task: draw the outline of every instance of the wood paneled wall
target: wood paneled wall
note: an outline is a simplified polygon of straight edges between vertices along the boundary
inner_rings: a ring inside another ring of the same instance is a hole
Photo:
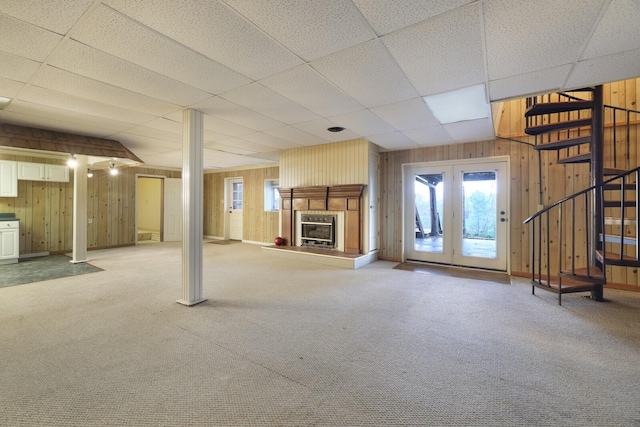
[[[511,179],[510,186],[510,263],[513,274],[529,274],[530,254],[529,226],[521,223],[543,205],[547,205],[587,187],[589,182],[589,164],[563,165],[556,164],[556,152],[542,152],[539,165],[537,151],[526,145],[501,139],[469,143],[381,153],[381,239],[380,258],[398,260],[402,259],[402,165],[408,163],[492,157],[506,155],[510,156]],[[524,142],[534,143],[533,138],[524,134],[524,101],[505,102],[500,119],[498,135],[519,139]],[[605,104],[637,109],[640,98],[640,78],[604,85]],[[608,275],[612,283],[640,286],[640,278],[636,269],[609,266]],[[637,121],[631,128],[629,169],[640,165],[640,138]],[[605,131],[606,159],[613,161],[612,132]],[[616,152],[617,163],[624,165],[627,150],[618,145]],[[608,114],[605,118],[606,126],[611,127],[612,117]],[[618,124],[623,119],[617,117]],[[556,257],[551,256],[553,263]]]
[[[264,181],[268,179],[279,179],[279,167],[269,167],[265,168],[233,170],[213,173],[206,173],[204,177],[204,234],[208,236],[224,237],[224,215],[225,211],[224,200],[224,178],[243,177],[244,198],[243,209],[243,240],[266,243],[271,242],[278,236],[279,226],[279,212],[264,211]]]
[[[319,185],[324,186],[354,184],[368,184],[369,177],[368,170],[370,143],[364,139],[355,139],[341,142],[298,148],[282,151],[280,155],[280,187],[307,187]]]
[[[37,181],[18,181],[18,198],[0,198],[0,212],[15,213],[20,220],[20,254],[27,254],[47,252],[52,253],[63,253],[72,251],[73,191],[73,170],[69,182],[64,183]],[[177,178],[181,177],[181,172],[136,167],[134,168],[121,168],[118,176],[112,176],[106,171],[94,171],[94,176],[88,180],[87,190],[88,194],[88,217],[94,221],[87,226],[87,240],[88,248],[103,248],[135,244],[135,174],[147,174]],[[22,161],[36,163],[64,164],[64,160],[50,159],[22,155],[0,154],[0,159]]]

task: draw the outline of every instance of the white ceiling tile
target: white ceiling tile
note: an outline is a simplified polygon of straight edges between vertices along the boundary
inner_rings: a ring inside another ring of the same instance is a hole
[[[254,152],[266,152],[273,151],[274,147],[267,146],[262,144],[250,141],[243,138],[238,138],[232,137],[219,141],[219,143],[233,147],[237,147]]]
[[[472,4],[434,18],[412,27],[384,36],[382,40],[421,96],[444,92],[462,87],[483,83],[485,78],[481,23],[478,4]]]
[[[47,66],[38,73],[31,82],[34,85],[54,90],[90,100],[138,111],[144,111],[151,114],[160,116],[181,108],[180,106],[124,89],[105,83],[65,71],[58,68]]]
[[[73,122],[66,121],[51,117],[32,115],[25,114],[23,111],[13,112],[4,110],[0,110],[0,122],[5,123],[9,123],[21,126],[58,131],[96,137],[104,137],[114,132],[101,128],[96,128],[88,126],[83,123]]]
[[[232,136],[237,137],[253,133],[256,131],[249,128],[226,120],[216,117],[209,115],[204,115],[204,128],[228,136]]]
[[[526,74],[489,82],[489,91],[490,101],[494,101],[529,95],[544,92],[548,92],[560,88],[571,69],[571,64],[550,69],[537,71]]]
[[[163,117],[156,119],[145,124],[146,127],[148,127],[166,132],[171,133],[182,135],[183,130],[182,125],[182,111],[174,113],[178,120],[173,120]]]
[[[140,2],[125,0],[105,0],[106,4],[155,30],[251,79],[257,80],[303,63],[301,59],[261,31],[226,5],[216,1],[190,2],[186,8],[184,3],[173,0],[147,0]]]
[[[433,146],[451,144],[453,140],[441,125],[404,131],[402,133],[420,146]]]
[[[138,126],[127,129],[126,133],[128,134],[151,138],[159,140],[169,141],[175,143],[182,144],[182,140],[183,138],[181,134],[179,134],[168,132],[151,127],[146,126]]]
[[[260,132],[258,132],[251,134],[242,136],[242,139],[253,142],[263,145],[267,147],[272,147],[273,150],[282,149],[286,149],[293,148],[301,146],[300,145],[277,137],[269,134]]]
[[[235,154],[246,155],[255,153],[255,151],[232,146],[223,144],[216,142],[206,142],[203,147],[207,149],[214,150]]]
[[[191,107],[204,113],[205,114],[220,118],[258,131],[279,127],[284,125],[284,123],[265,116],[256,112],[220,97],[214,97],[192,105]]]
[[[77,97],[48,89],[31,86],[27,86],[21,92],[19,98],[24,101],[36,104],[44,105],[58,109],[94,116],[98,118],[102,117],[108,119],[129,123],[140,124],[153,120],[155,116],[147,114],[134,110],[130,110]]]
[[[126,142],[126,146],[135,153],[139,149],[143,149],[149,151],[154,150],[165,151],[181,149],[183,143],[174,141],[168,141],[164,139],[161,139],[130,133],[127,131],[115,134],[115,138],[124,143]]]
[[[311,66],[334,84],[367,108],[371,108],[404,100],[414,98],[418,95],[414,88],[392,57],[379,40],[362,44],[312,62]]]
[[[632,51],[629,51],[578,62],[575,66],[566,84],[566,88],[577,88],[633,78],[640,77],[640,49]]]
[[[13,18],[0,14],[0,51],[16,55],[36,61],[43,62],[58,44],[62,40],[62,36]]]
[[[0,76],[9,79],[20,82],[28,82],[40,65],[41,63],[18,56],[2,52],[0,52]]]
[[[422,98],[415,98],[409,100],[370,109],[372,112],[398,130],[408,130],[417,128],[433,126],[439,123],[427,106]]]
[[[442,126],[456,143],[459,143],[473,141],[480,141],[495,138],[493,123],[491,118],[485,118],[476,120],[446,124]]]
[[[489,81],[572,63],[577,60],[605,0],[545,0],[518,2],[510,0],[489,0],[484,3],[484,17],[488,60]]]
[[[167,77],[77,42],[69,40],[65,45],[63,49],[50,59],[49,63],[54,66],[74,73],[116,86],[175,104],[185,106],[201,101],[211,96],[210,94]]]
[[[406,149],[419,148],[419,145],[400,132],[387,133],[389,134],[377,135],[371,136],[366,139],[376,144],[386,150],[395,150]]]
[[[339,126],[339,125],[327,119],[321,119],[293,125],[296,128],[313,135],[328,142],[336,142],[359,138],[359,135],[347,129],[341,132],[331,132],[327,130],[329,128]]]
[[[350,0],[314,1],[284,0],[258,1],[234,0],[223,0],[228,4],[279,42],[307,61],[322,57],[366,41],[373,39],[376,35],[367,24],[358,10]]]
[[[8,98],[15,98],[25,85],[26,84],[17,81],[3,78],[0,77],[0,96]]]
[[[8,15],[31,24],[63,35],[67,33],[75,22],[83,15],[94,2],[94,0],[56,0],[36,1],[14,0],[2,0],[0,7],[0,13]]]
[[[74,29],[73,38],[83,43],[113,55],[213,94],[220,93],[240,86],[249,83],[251,80],[204,56],[140,24],[105,6],[101,6],[90,17],[83,21],[79,28]]]
[[[252,83],[225,93],[221,97],[227,100],[250,109],[266,116],[287,124],[291,124],[318,119],[320,117],[312,112],[277,93],[258,83]]]
[[[251,157],[264,160],[263,164],[276,163],[279,161],[279,157],[280,153],[279,151],[272,151],[274,152],[257,153],[249,155],[247,157]]]
[[[283,96],[324,117],[361,110],[363,106],[329,82],[309,65],[305,64],[263,79],[260,83]]]
[[[400,3],[396,0],[353,0],[353,1],[374,29],[378,35],[383,35],[433,17],[472,2],[472,0],[404,0]]]
[[[636,0],[612,0],[609,4],[604,15],[600,21],[587,46],[582,56],[582,59],[589,59],[629,50],[640,49],[640,3]]]
[[[356,112],[330,117],[330,120],[347,129],[361,136],[375,135],[379,134],[390,133],[396,130],[390,125],[368,110],[362,110]]]
[[[308,146],[326,143],[328,141],[291,126],[284,126],[278,128],[270,129],[263,132],[277,137],[296,144],[299,146]]]
[[[18,100],[14,100],[10,105],[6,111],[16,114],[35,117],[42,121],[42,126],[33,125],[34,127],[45,128],[53,128],[47,124],[57,123],[61,126],[54,128],[60,130],[69,129],[65,132],[75,133],[79,133],[79,129],[89,129],[91,133],[80,133],[84,135],[106,137],[114,133],[125,130],[133,126],[133,124],[116,121],[59,109],[38,104],[34,104]]]

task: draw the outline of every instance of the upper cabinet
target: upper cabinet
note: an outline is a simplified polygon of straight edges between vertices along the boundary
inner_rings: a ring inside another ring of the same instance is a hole
[[[69,171],[68,167],[63,165],[44,164],[38,163],[18,162],[18,179],[23,180],[61,182],[69,182]]]
[[[0,197],[17,197],[17,162],[14,161],[0,160]]]

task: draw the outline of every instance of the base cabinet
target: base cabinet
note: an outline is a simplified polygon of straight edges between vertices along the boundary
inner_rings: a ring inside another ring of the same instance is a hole
[[[0,221],[0,264],[18,263],[19,253],[19,221]]]

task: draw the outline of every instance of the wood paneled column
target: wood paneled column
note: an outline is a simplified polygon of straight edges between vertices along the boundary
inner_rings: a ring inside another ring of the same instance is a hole
[[[87,204],[87,167],[88,161],[86,155],[76,155],[77,165],[74,171],[74,185],[73,208],[73,235],[72,258],[69,262],[76,263],[80,263],[88,261],[87,256],[87,213],[88,209]]]
[[[182,298],[176,302],[184,305],[192,306],[207,300],[203,296],[203,160],[203,114],[197,110],[185,109],[183,113],[183,163],[182,174],[183,194],[182,198],[183,210],[182,272]]]

